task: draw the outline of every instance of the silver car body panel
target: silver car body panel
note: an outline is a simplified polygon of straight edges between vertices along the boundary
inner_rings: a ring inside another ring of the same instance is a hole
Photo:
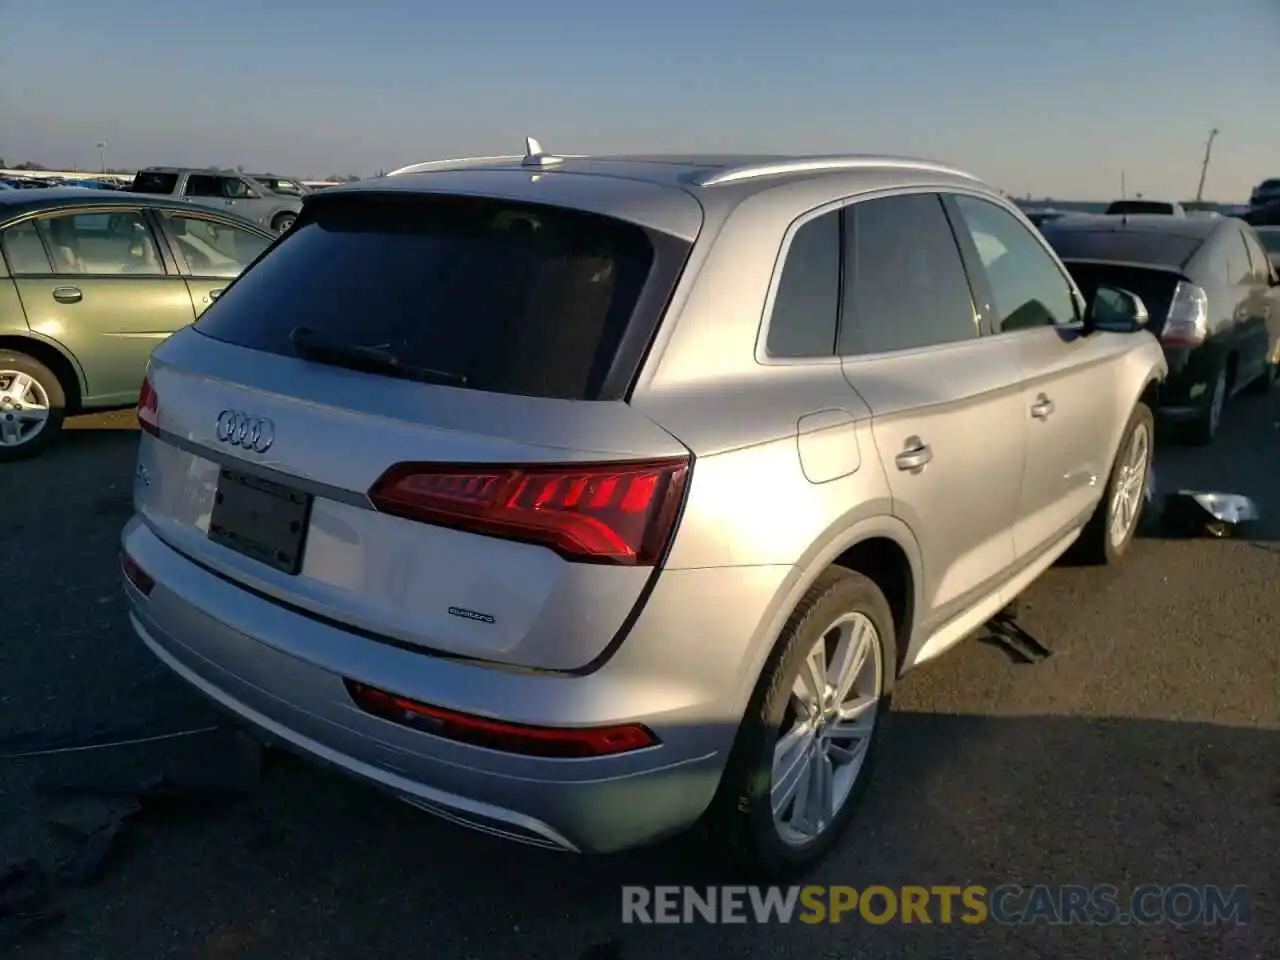
[[[248,350],[184,330],[155,352],[150,373],[160,403],[162,434],[141,438],[134,519],[124,533],[124,549],[158,582],[148,597],[129,585],[135,625],[153,652],[214,700],[292,746],[474,827],[562,849],[614,850],[685,827],[707,807],[752,690],[789,614],[812,581],[851,548],[873,539],[894,545],[909,570],[912,588],[898,643],[904,669],[940,654],[1006,605],[1071,545],[1099,501],[1132,407],[1165,373],[1163,352],[1153,337],[1045,328],[884,355],[792,361],[769,358],[763,347],[782,262],[797,225],[818,213],[893,192],[967,192],[1003,206],[1039,237],[1017,208],[967,175],[930,165],[857,163],[841,168],[780,171],[773,158],[588,158],[533,171],[506,159],[331,188],[326,196],[374,191],[459,193],[556,204],[612,216],[691,241],[690,256],[626,402],[574,402],[499,395],[379,377]],[[388,465],[405,460],[482,463],[595,461],[692,455],[691,477],[675,538],[657,569],[572,563],[543,548],[401,520],[374,511],[365,492]],[[357,710],[341,684],[344,676],[434,705],[512,722],[559,726],[644,722],[662,745],[617,757],[565,761],[511,756],[398,727]],[[206,536],[215,483],[223,464],[282,478],[316,494],[303,570],[290,577],[213,543]],[[262,455],[216,442],[216,420],[225,408],[273,420],[275,441]],[[933,446],[934,462],[918,473],[894,468],[894,457],[917,437]],[[1058,415],[1041,422],[1027,412],[1046,393],[1055,399]],[[451,604],[491,614],[491,624],[446,615]],[[756,170],[707,187],[698,182],[755,166]]]

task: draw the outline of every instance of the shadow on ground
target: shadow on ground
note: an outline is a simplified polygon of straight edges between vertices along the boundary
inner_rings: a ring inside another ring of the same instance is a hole
[[[1249,887],[1250,923],[1207,928],[997,926],[869,924],[854,917],[836,926],[640,926],[621,923],[621,886],[714,883],[715,876],[685,838],[654,849],[597,860],[552,854],[462,832],[364,787],[284,756],[267,767],[263,781],[241,802],[136,825],[98,886],[77,896],[63,925],[30,942],[43,956],[82,957],[390,958],[419,955],[425,942],[438,957],[652,960],[676,957],[992,957],[1109,956],[1250,958],[1262,956],[1280,935],[1272,893],[1280,844],[1280,733],[1195,723],[1038,717],[1010,718],[902,713],[857,820],[835,857],[804,882],[855,886],[1112,884],[1124,891],[1145,883]],[[80,777],[88,763],[115,769],[124,757],[105,752],[72,761]],[[68,772],[68,762],[40,761],[44,773]]]

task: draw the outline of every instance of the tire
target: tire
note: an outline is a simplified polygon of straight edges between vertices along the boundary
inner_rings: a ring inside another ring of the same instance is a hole
[[[276,215],[271,222],[272,229],[279,233],[283,233],[292,227],[296,219],[296,214],[290,213],[282,213]]]
[[[861,574],[834,567],[820,575],[789,618],[765,666],[736,737],[717,792],[702,822],[714,858],[735,873],[764,881],[780,879],[818,863],[834,845],[853,816],[870,777],[878,746],[884,735],[897,662],[894,624],[889,604],[876,584]],[[828,822],[806,841],[775,821],[772,798],[775,752],[785,730],[796,734],[793,690],[811,652],[825,634],[837,634],[836,626],[843,617],[853,628],[871,627],[868,651],[879,661],[858,674],[870,678],[869,688],[857,683],[855,690],[875,688],[875,700],[860,717],[862,723],[870,722],[870,735],[855,741],[837,737],[837,746],[852,742],[861,762],[843,763],[836,758],[844,752],[822,746],[822,737],[813,737],[816,762],[834,764],[833,791],[843,798]]]
[[[1203,410],[1198,414],[1197,418],[1186,425],[1183,431],[1183,437],[1190,445],[1207,446],[1213,443],[1218,433],[1224,408],[1230,395],[1230,385],[1227,369],[1225,365],[1218,369]]]
[[[1134,409],[1123,433],[1103,496],[1076,543],[1074,553],[1083,564],[1110,565],[1118,562],[1128,550],[1140,526],[1154,454],[1155,426],[1152,411],[1143,403],[1139,403]],[[1122,486],[1128,494],[1137,493],[1137,502],[1126,501],[1129,513],[1123,533],[1113,536],[1113,524],[1117,510],[1126,508],[1118,496]],[[1141,454],[1140,475],[1134,477],[1135,442],[1143,444],[1145,452]]]
[[[32,457],[42,452],[55,442],[61,430],[66,411],[65,393],[58,378],[43,364],[26,354],[14,351],[0,350],[0,462],[10,462]],[[37,405],[43,406],[48,411],[41,426],[21,419],[24,410],[29,413]],[[17,375],[29,378],[30,384],[20,398],[8,393]],[[19,436],[15,438],[11,424],[19,424]]]

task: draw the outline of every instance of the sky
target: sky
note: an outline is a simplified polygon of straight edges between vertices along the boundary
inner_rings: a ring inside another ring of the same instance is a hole
[[[1,0],[4,56],[0,56],[0,157],[12,164],[32,160],[57,169],[98,169],[100,140],[112,169],[164,164],[233,167],[294,176],[369,175],[419,160],[522,152],[524,136],[536,136],[548,151],[577,154],[642,152],[889,153],[928,157],[968,169],[1011,194],[1099,201],[1119,196],[1122,171],[1130,194],[1181,199],[1194,196],[1208,131],[1219,127],[1204,198],[1241,203],[1255,183],[1280,171],[1280,0],[739,0],[488,0],[481,2],[253,3],[239,0],[173,5],[141,0]]]

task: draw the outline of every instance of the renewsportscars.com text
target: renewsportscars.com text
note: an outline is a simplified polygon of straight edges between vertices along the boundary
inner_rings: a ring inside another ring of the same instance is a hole
[[[1146,925],[1171,924],[1182,926],[1249,922],[1249,903],[1245,887],[1140,885],[1125,893],[1112,885],[1005,885],[993,887],[978,885],[870,886],[860,889],[849,886],[760,887],[732,886],[701,888],[670,886],[621,888],[623,923],[660,924],[701,923],[789,923],[952,924]]]

